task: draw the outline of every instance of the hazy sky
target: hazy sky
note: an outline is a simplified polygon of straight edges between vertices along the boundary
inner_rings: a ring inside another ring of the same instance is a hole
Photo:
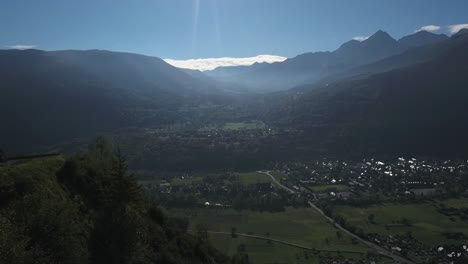
[[[46,50],[69,49],[104,49],[139,53],[166,58],[181,59],[215,57],[248,57],[260,54],[270,54],[290,57],[304,52],[336,49],[340,44],[356,36],[368,36],[381,28],[396,38],[409,34],[426,25],[432,25],[442,27],[436,32],[447,33],[447,25],[468,24],[468,0],[462,0],[300,0],[0,0],[0,48],[6,48],[17,45],[30,46]]]

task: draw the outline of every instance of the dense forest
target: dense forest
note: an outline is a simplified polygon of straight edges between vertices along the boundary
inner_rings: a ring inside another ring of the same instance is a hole
[[[58,156],[0,165],[0,263],[165,263],[247,263],[246,257],[241,255],[235,257],[231,260],[213,248],[207,240],[206,230],[200,227],[194,235],[187,234],[188,220],[167,217],[157,203],[147,198],[133,176],[127,172],[125,161],[119,151],[113,151],[105,139],[99,137],[87,150],[68,157]]]

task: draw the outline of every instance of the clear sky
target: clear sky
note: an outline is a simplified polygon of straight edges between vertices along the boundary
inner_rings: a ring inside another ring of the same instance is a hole
[[[16,45],[34,46],[39,49],[49,50],[70,49],[103,49],[133,52],[166,58],[181,59],[231,56],[232,57],[247,57],[262,54],[270,54],[290,57],[310,51],[334,50],[342,43],[356,36],[368,36],[381,28],[396,38],[410,34],[423,26],[430,25],[441,26],[440,33],[447,33],[447,25],[468,24],[468,0],[266,0],[0,0],[0,49]]]

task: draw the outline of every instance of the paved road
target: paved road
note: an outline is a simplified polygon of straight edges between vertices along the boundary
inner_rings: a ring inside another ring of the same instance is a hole
[[[284,189],[293,194],[296,193],[294,190],[290,189],[287,187],[281,184],[270,172],[271,171],[258,171],[258,173],[261,173],[269,176],[270,178],[271,176],[272,181],[277,185]]]
[[[309,201],[309,205],[323,216],[332,224],[337,228],[344,232],[352,237],[353,237],[370,247],[374,248],[379,254],[384,255],[393,259],[399,263],[415,264],[415,263],[399,255],[397,255],[390,251],[376,244],[362,238],[349,231],[337,223],[331,218],[324,214],[324,212],[314,204],[313,203]]]
[[[352,237],[353,237],[370,247],[375,249],[379,254],[389,257],[393,259],[398,263],[415,264],[415,263],[399,255],[395,254],[391,251],[384,248],[370,241],[364,239],[360,237],[349,231],[337,223],[331,218],[324,214],[322,210],[309,201],[309,205],[318,212],[330,222],[334,226]],[[296,192],[279,183],[273,175],[271,175],[270,171],[259,171],[257,172],[265,174],[271,177],[274,183],[291,193],[295,193]],[[276,241],[280,243],[282,242]]]

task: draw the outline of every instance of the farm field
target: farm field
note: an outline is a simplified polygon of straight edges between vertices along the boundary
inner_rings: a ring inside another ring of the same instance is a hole
[[[334,252],[330,253],[321,252],[323,258],[327,253],[336,256],[340,254],[347,258],[362,258],[370,249],[364,245],[357,242],[353,242],[350,237],[343,234],[326,222],[324,218],[311,209],[305,208],[297,209],[289,208],[284,212],[274,213],[247,211],[240,212],[230,209],[172,209],[168,212],[173,215],[184,216],[190,219],[190,229],[194,229],[199,224],[204,225],[209,231],[222,232],[230,232],[234,227],[237,234],[247,234],[271,238],[321,250],[336,251],[340,249],[341,253]],[[211,234],[210,239],[217,248],[228,255],[234,255],[238,250],[239,246],[243,244],[246,252],[254,263],[292,263],[297,260],[301,263],[318,263],[318,256],[305,258],[304,250],[272,242],[239,236],[233,239],[230,235]],[[342,251],[348,251],[356,253],[347,253]]]
[[[347,190],[349,189],[349,187],[345,185],[338,184],[335,184],[331,185],[324,185],[310,186],[311,190],[315,192],[322,192],[333,189],[334,190],[338,191]]]
[[[265,127],[265,124],[264,124],[260,122],[255,123],[239,122],[228,122],[224,124],[223,129],[228,130],[242,130],[257,129],[261,129]]]
[[[282,182],[280,181],[287,178],[287,176],[286,175],[278,171],[270,171],[270,174],[274,176],[276,180],[279,180],[277,181]]]
[[[269,176],[262,173],[254,172],[243,172],[241,173],[233,173],[237,176],[240,183],[245,186],[252,185],[259,183],[266,183],[273,182]],[[191,185],[195,183],[201,183],[206,175],[207,176],[216,177],[216,174],[203,174],[201,175],[196,175],[191,177],[187,177],[183,179],[178,177],[174,178],[170,181],[171,185],[178,186]],[[270,172],[278,181],[286,177],[284,174],[277,172]]]
[[[437,211],[442,207],[468,207],[468,199],[452,199],[445,201],[439,201],[425,202],[414,204],[386,204],[364,208],[360,208],[347,206],[336,206],[333,210],[334,214],[344,217],[348,223],[364,230],[365,233],[375,233],[391,235],[398,234],[404,235],[409,231],[418,240],[430,246],[437,246],[445,243],[454,244],[468,243],[467,239],[454,240],[446,238],[443,233],[454,232],[452,233],[461,232],[468,235],[468,221],[462,219],[458,216],[447,216]],[[374,224],[370,223],[369,219],[369,215],[374,215]],[[411,225],[401,224],[405,218]]]
[[[191,185],[194,183],[198,183],[202,181],[202,177],[195,177],[191,178],[185,178],[183,179],[179,178],[175,178],[171,180],[171,184],[174,186],[178,186]]]
[[[255,172],[251,172],[249,173],[239,173],[237,174],[239,177],[240,182],[245,186],[260,183],[267,183],[272,182],[271,178],[267,175],[261,173]]]

